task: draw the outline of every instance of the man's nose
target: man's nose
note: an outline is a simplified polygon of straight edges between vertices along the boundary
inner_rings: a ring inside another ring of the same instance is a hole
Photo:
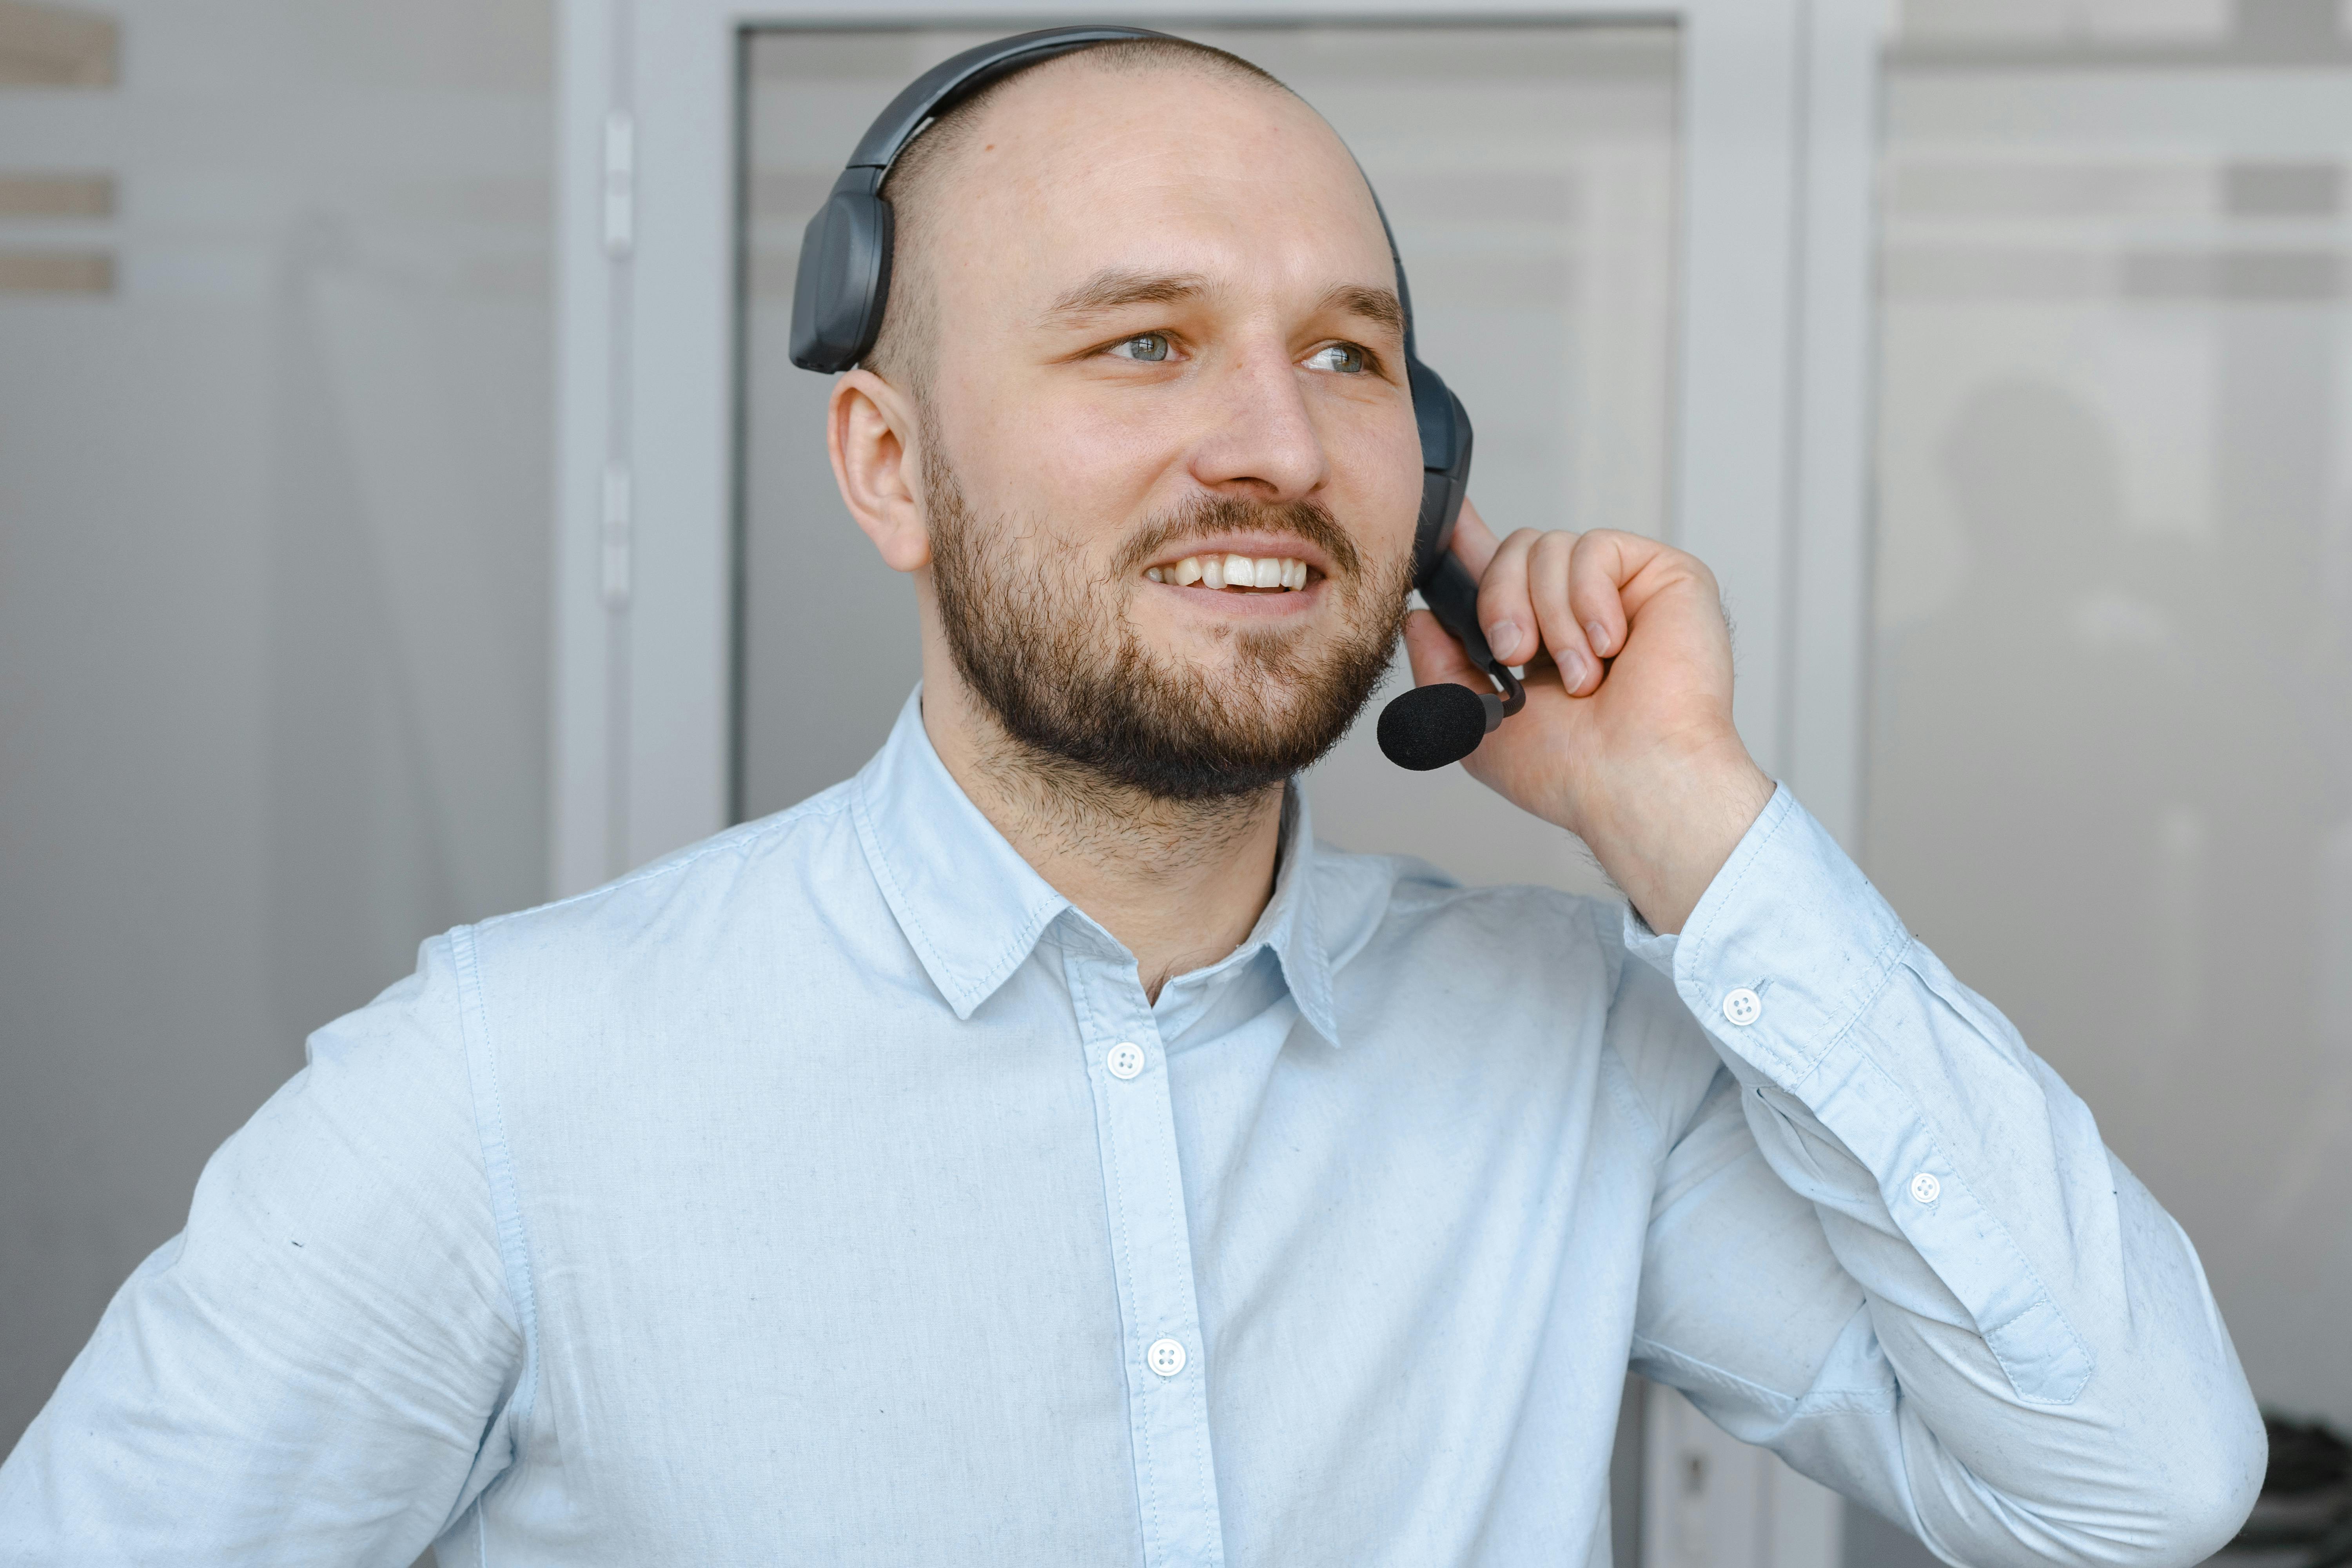
[[[1272,345],[1236,355],[1213,389],[1213,411],[1190,462],[1195,480],[1207,489],[1267,501],[1288,501],[1307,498],[1321,485],[1328,472],[1328,456],[1308,408],[1302,376],[1283,345]]]

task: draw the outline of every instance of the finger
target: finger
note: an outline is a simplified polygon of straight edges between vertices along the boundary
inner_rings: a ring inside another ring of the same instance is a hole
[[[1532,530],[1519,530],[1491,549],[1479,579],[1476,617],[1492,652],[1506,664],[1518,665],[1538,650],[1537,619],[1528,595],[1528,563],[1530,551],[1541,535]]]
[[[1461,645],[1441,626],[1433,614],[1425,610],[1414,610],[1407,618],[1403,637],[1416,687],[1447,682],[1467,686],[1483,692],[1491,689],[1486,678],[1470,662]]]
[[[1475,579],[1481,577],[1498,543],[1497,538],[1484,521],[1474,504],[1465,497],[1463,502],[1450,548],[1464,563]]]
[[[1571,605],[1570,584],[1571,566],[1580,535],[1563,532],[1543,534],[1531,553],[1528,570],[1529,594],[1542,640],[1559,668],[1563,689],[1570,695],[1583,695],[1598,684],[1601,669]]]
[[[1653,541],[1615,530],[1596,530],[1581,537],[1572,556],[1569,574],[1569,596],[1572,614],[1592,651],[1601,658],[1612,658],[1622,650],[1631,622],[1622,590],[1664,547]]]

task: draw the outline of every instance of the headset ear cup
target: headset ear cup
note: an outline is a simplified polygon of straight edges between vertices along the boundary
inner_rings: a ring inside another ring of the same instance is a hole
[[[1413,378],[1417,415],[1423,415],[1425,399],[1433,404],[1442,398],[1442,419],[1421,418],[1424,464],[1423,489],[1414,543],[1414,583],[1425,590],[1446,556],[1465,498],[1474,442],[1469,418],[1458,397],[1432,372]],[[1442,425],[1442,438],[1432,441],[1432,424]]]
[[[1413,564],[1415,587],[1425,588],[1446,556],[1464,493],[1462,485],[1449,472],[1424,470],[1421,510],[1416,530]]]
[[[869,353],[879,331],[888,288],[894,217],[888,203],[864,191],[835,189],[807,225],[797,268],[792,320],[791,359],[800,368],[827,373],[849,370]]]

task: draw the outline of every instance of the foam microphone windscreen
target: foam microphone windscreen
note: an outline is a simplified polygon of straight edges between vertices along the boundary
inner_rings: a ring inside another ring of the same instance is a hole
[[[1486,732],[1486,710],[1478,694],[1466,686],[1446,682],[1416,688],[1400,695],[1384,707],[1377,724],[1377,741],[1384,754],[1395,764],[1413,771],[1432,771],[1462,760],[1476,749]]]

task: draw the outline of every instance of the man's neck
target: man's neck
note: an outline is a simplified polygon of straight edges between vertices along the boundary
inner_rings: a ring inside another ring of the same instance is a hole
[[[957,681],[926,680],[922,719],[936,752],[967,796],[1042,878],[1134,953],[1146,994],[1155,1001],[1166,979],[1218,962],[1245,940],[1272,895],[1279,848],[1283,790],[1277,785],[1250,796],[1206,802],[1169,802],[1032,752],[1013,740]]]

